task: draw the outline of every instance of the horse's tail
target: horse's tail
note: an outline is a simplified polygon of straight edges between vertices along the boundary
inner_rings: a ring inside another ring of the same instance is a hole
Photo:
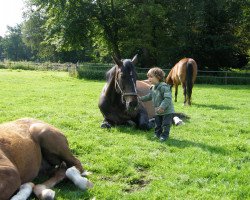
[[[186,90],[188,98],[189,98],[190,101],[191,99],[192,92],[193,82],[193,65],[192,61],[188,61],[186,67],[187,68],[186,75],[186,84],[187,90]]]
[[[173,84],[172,73],[173,73],[173,69],[172,68],[165,80],[166,83],[172,86],[173,86],[174,82]]]

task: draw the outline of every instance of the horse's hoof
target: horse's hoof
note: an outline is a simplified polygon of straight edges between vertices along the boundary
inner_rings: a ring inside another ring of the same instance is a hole
[[[148,127],[150,129],[154,127],[155,127],[155,119],[153,118],[149,120]]]
[[[108,123],[102,123],[101,126],[101,128],[105,128],[110,129],[111,127],[112,126]]]
[[[42,191],[41,199],[44,200],[54,200],[55,196],[55,192],[53,190],[49,189],[46,189]]]

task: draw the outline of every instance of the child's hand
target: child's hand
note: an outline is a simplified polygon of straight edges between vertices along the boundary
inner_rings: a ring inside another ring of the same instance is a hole
[[[157,113],[162,114],[164,111],[164,109],[160,107],[157,108]]]

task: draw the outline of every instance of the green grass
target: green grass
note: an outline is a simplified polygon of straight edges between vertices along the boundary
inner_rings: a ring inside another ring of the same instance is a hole
[[[104,84],[103,81],[80,80],[68,76],[67,72],[29,71],[0,69],[0,122],[8,121],[23,117],[31,117],[43,120],[55,126],[63,131],[67,137],[72,151],[81,161],[86,169],[94,173],[88,178],[94,183],[94,188],[84,192],[75,187],[71,182],[65,181],[55,187],[56,195],[58,200],[75,199],[130,199],[134,200],[149,199],[211,199],[215,200],[226,199],[250,199],[250,156],[249,152],[250,90],[249,86],[231,85],[224,86],[212,85],[195,85],[193,92],[193,105],[189,107],[183,107],[182,89],[179,88],[178,102],[174,104],[177,112],[183,112],[191,117],[184,126],[172,127],[170,138],[166,143],[161,143],[156,140],[151,139],[153,135],[153,130],[146,132],[129,127],[115,127],[108,131],[100,128],[100,124],[103,118],[97,106],[99,95]]]

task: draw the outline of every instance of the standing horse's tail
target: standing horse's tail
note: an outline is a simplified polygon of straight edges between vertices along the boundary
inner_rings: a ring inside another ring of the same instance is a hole
[[[190,103],[191,99],[193,84],[193,65],[192,61],[190,61],[188,60],[186,67],[187,68],[186,75],[186,84],[187,90],[186,90],[188,98],[188,103]]]

